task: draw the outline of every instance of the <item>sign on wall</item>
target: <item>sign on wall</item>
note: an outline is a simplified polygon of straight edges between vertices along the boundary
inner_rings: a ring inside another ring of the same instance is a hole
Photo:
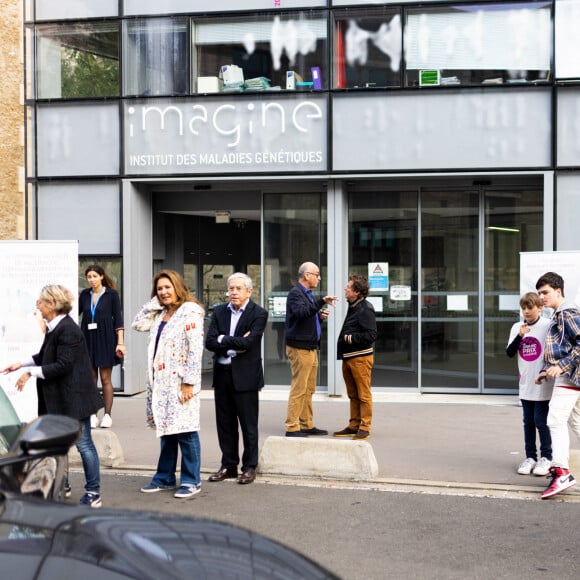
[[[387,262],[370,262],[368,265],[368,277],[369,287],[371,291],[389,291],[389,266]]]
[[[0,241],[0,279],[3,290],[3,297],[0,303],[0,368],[26,359],[38,352],[43,340],[43,328],[37,315],[36,302],[42,288],[48,284],[60,284],[72,291],[76,296],[78,292],[78,241]],[[22,421],[31,421],[37,414],[37,401],[35,379],[31,378],[21,393],[15,388],[15,384],[21,373],[17,371],[6,375],[0,375],[0,384],[10,399]],[[76,319],[76,307],[71,314]]]
[[[212,98],[176,100],[172,99],[152,99],[131,101],[125,104],[124,117],[125,173],[131,175],[152,174],[261,173],[288,171],[321,171],[327,169],[327,101],[325,96],[308,94],[294,95],[278,95],[274,98],[256,94],[255,98],[238,97],[230,99]]]

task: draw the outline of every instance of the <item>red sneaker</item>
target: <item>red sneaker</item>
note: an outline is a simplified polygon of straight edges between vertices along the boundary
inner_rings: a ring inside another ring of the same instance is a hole
[[[541,495],[541,499],[547,499],[577,484],[574,478],[570,473],[569,469],[558,467],[551,467],[549,478],[551,478],[551,482]]]

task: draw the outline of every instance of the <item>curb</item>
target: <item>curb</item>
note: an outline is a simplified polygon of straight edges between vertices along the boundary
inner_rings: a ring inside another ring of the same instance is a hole
[[[442,481],[389,478],[378,478],[371,480],[363,481],[305,476],[293,477],[268,474],[258,474],[255,483],[262,484],[285,485],[301,487],[319,487],[331,489],[344,489],[408,493],[418,493],[438,495],[457,495],[474,497],[504,499],[540,500],[540,493],[543,487],[509,485],[505,484],[488,484]],[[122,475],[134,475],[138,476],[153,475],[155,471],[154,466],[136,465],[125,465],[102,469],[101,474]],[[553,501],[580,503],[580,487],[577,487],[549,499]],[[200,473],[210,475],[214,470],[202,468]],[[78,472],[83,470],[76,468],[70,470]],[[225,485],[235,480],[225,480]]]

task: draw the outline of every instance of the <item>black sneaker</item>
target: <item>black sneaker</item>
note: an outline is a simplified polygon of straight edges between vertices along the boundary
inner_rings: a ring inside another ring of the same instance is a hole
[[[64,487],[64,497],[66,498],[70,498],[72,494],[72,488],[70,484],[71,483],[66,483]]]
[[[308,434],[302,431],[286,431],[285,436],[288,437],[308,437]]]
[[[300,432],[307,435],[319,436],[328,435],[328,431],[327,430],[319,429],[315,427],[314,427],[310,429],[301,429]]]

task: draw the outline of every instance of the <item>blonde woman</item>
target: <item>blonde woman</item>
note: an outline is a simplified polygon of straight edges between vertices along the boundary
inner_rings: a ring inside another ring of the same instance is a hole
[[[102,407],[102,401],[93,377],[91,363],[83,334],[77,324],[69,315],[74,303],[74,295],[67,289],[59,285],[47,285],[41,291],[36,306],[46,324],[46,333],[40,351],[28,360],[12,364],[0,372],[12,372],[20,369],[24,370],[16,383],[18,390],[22,390],[31,376],[35,375],[38,395],[38,414],[62,414],[79,420],[82,426],[81,435],[76,445],[82,460],[86,480],[85,493],[79,503],[98,509],[102,504],[100,493],[100,467],[98,454],[91,436],[90,417]],[[66,495],[70,494],[70,487],[67,483]]]

